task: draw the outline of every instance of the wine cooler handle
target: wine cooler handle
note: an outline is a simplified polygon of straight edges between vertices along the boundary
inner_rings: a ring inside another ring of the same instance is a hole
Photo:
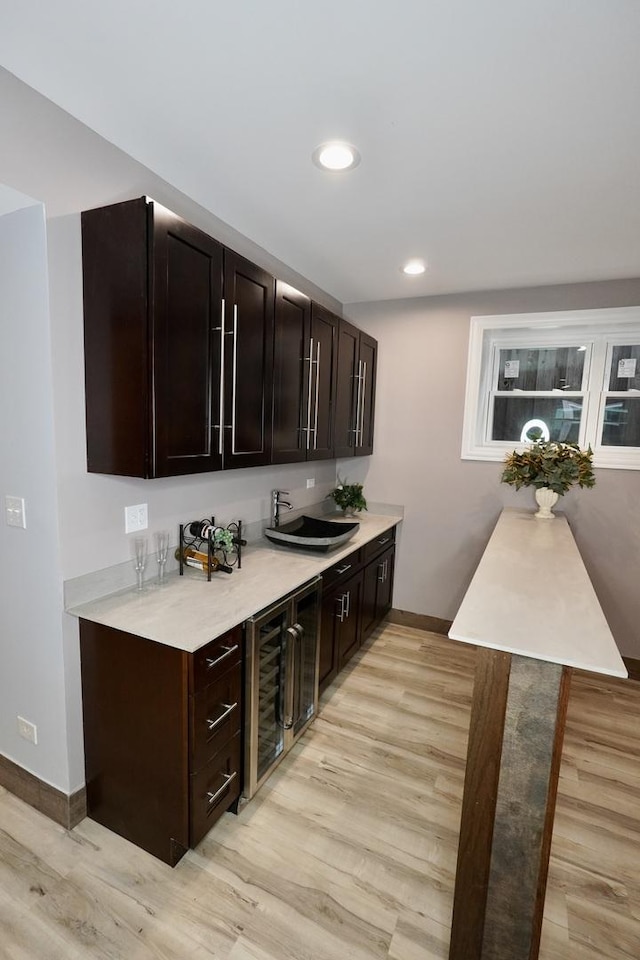
[[[290,626],[285,630],[291,639],[287,644],[287,650],[285,676],[285,719],[283,725],[284,730],[291,729],[295,721],[294,712],[294,681],[295,659],[295,652],[297,641],[297,632],[295,628]]]
[[[295,685],[293,711],[294,722],[299,722],[302,715],[302,707],[304,695],[303,655],[303,645],[304,629],[301,624],[296,622],[291,629],[294,631],[296,639],[295,648],[295,660],[294,669]]]

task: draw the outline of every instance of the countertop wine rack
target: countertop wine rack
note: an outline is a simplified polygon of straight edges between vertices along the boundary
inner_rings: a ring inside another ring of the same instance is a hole
[[[184,558],[184,551],[191,547],[202,553],[206,552],[208,558],[207,571],[207,580],[211,581],[212,561],[216,559],[227,566],[240,569],[242,558],[242,546],[247,544],[242,535],[242,520],[234,520],[225,525],[216,525],[215,516],[201,520],[191,521],[179,525],[179,573],[183,575],[185,565]],[[207,533],[203,535],[188,532],[195,526]],[[216,544],[216,540],[223,540],[227,542]]]

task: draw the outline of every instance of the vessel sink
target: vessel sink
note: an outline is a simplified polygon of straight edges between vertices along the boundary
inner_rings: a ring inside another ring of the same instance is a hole
[[[356,532],[359,526],[358,522],[344,522],[332,521],[304,515],[294,520],[265,530],[265,536],[275,542],[285,546],[326,551],[338,546],[350,539]]]

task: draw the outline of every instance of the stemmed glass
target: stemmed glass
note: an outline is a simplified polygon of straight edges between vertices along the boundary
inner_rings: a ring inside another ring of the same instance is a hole
[[[135,553],[134,566],[137,576],[137,590],[142,592],[143,586],[143,577],[147,556],[147,542],[145,538],[136,538],[134,541]]]
[[[169,545],[169,533],[164,531],[155,533],[157,548],[158,578],[158,584],[161,585],[165,583],[166,577],[166,567]]]

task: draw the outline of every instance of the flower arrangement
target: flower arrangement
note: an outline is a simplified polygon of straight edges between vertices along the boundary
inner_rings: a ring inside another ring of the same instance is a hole
[[[549,441],[536,441],[528,448],[522,452],[514,451],[505,457],[505,467],[500,480],[511,485],[517,490],[524,486],[532,486],[536,489],[547,488],[561,496],[574,485],[591,489],[596,484],[592,466],[593,449],[581,450],[578,444]]]
[[[332,490],[328,496],[333,499],[337,506],[344,510],[352,510],[354,511],[367,510],[367,502],[363,495],[363,485],[360,483],[349,484],[340,482],[337,487]]]

